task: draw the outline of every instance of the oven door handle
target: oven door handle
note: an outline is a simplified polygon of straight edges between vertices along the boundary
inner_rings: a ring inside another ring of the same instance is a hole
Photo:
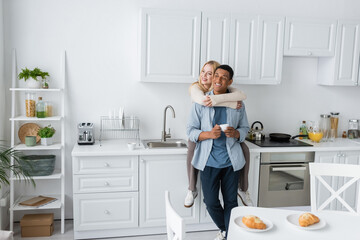
[[[271,170],[275,172],[276,171],[293,171],[306,170],[306,167],[272,167]]]

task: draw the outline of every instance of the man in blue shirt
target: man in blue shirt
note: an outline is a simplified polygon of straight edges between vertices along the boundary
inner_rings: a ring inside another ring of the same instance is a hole
[[[192,163],[194,167],[200,170],[200,176],[205,203],[208,211],[214,222],[220,230],[216,239],[225,239],[226,232],[229,224],[231,209],[237,206],[237,193],[239,174],[239,170],[245,165],[245,161],[243,153],[239,143],[244,141],[249,130],[249,126],[244,103],[240,109],[235,109],[224,107],[206,107],[197,103],[193,103],[187,127],[187,133],[189,140],[197,143],[196,146]],[[228,92],[228,86],[232,85],[233,71],[229,65],[220,65],[215,71],[213,79],[213,90],[208,94],[224,94]],[[220,188],[223,197],[224,207],[220,206],[219,193]],[[222,124],[229,124],[226,130],[222,132],[220,126]]]

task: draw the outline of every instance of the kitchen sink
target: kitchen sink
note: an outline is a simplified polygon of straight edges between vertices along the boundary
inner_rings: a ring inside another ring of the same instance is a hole
[[[164,142],[159,139],[155,139],[157,140],[142,140],[142,142],[145,148],[187,148],[187,145],[185,140],[181,139],[168,139]]]

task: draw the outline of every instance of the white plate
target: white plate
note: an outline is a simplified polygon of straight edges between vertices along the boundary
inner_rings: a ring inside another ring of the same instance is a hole
[[[286,217],[287,222],[296,227],[303,230],[317,230],[325,227],[326,225],[326,224],[325,220],[318,218],[321,220],[318,223],[305,227],[300,226],[298,220],[301,214],[291,214]]]
[[[259,217],[266,225],[266,229],[257,229],[249,228],[244,224],[243,224],[242,220],[243,216],[240,216],[236,218],[235,217],[234,221],[236,225],[245,230],[251,232],[264,232],[270,230],[272,227],[273,229],[273,223],[265,218]]]

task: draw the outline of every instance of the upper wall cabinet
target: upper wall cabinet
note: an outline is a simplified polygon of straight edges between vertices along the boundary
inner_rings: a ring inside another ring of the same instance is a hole
[[[323,58],[319,59],[318,64],[318,83],[324,85],[351,86],[358,85],[359,73],[360,39],[360,34],[359,29],[360,25],[360,21],[339,21],[338,24],[336,45],[334,58]]]
[[[141,81],[148,82],[181,82],[190,83],[195,81],[199,73],[201,15],[201,11],[176,11],[170,10],[142,9],[141,16]]]
[[[286,21],[285,33],[284,54],[286,56],[302,56],[321,57],[325,57],[334,56],[335,48],[335,44],[336,28],[337,22],[334,20],[319,20],[309,19],[287,18]]]
[[[229,60],[229,49],[230,27],[230,14],[224,13],[206,13],[206,12],[202,14],[202,23],[201,46],[201,60],[200,67],[206,62],[210,60],[214,60],[220,63],[228,64]]]
[[[256,57],[258,26],[258,20],[257,16],[250,17],[233,15],[231,19],[230,52],[230,59],[229,64],[233,67],[234,73],[234,83],[254,84],[255,80],[255,75]]]
[[[234,69],[234,83],[239,84],[279,84],[281,80],[282,67],[283,49],[284,23],[284,17],[256,17],[258,16],[248,17],[233,15],[231,21],[232,21],[230,33],[230,64]]]

